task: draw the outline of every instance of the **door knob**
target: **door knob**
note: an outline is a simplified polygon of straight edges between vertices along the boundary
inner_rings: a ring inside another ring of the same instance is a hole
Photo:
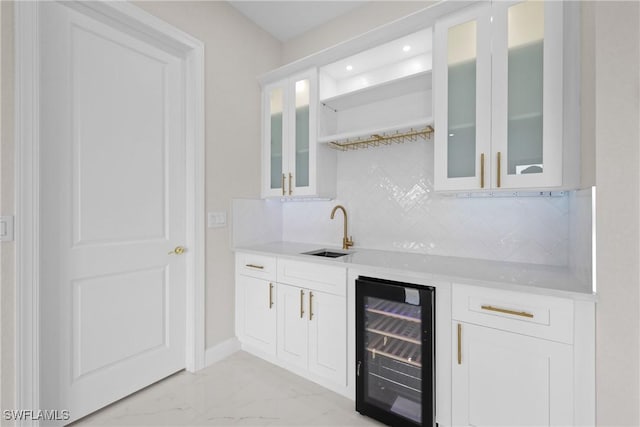
[[[186,250],[184,247],[180,246],[176,246],[174,250],[168,253],[169,255],[174,254],[179,255],[183,254]]]

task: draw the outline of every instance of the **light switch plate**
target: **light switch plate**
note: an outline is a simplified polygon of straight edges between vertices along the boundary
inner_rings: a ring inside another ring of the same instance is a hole
[[[218,228],[226,226],[226,212],[222,211],[218,212],[209,212],[207,216],[207,226],[210,228]]]
[[[0,241],[14,241],[14,216],[0,216]]]

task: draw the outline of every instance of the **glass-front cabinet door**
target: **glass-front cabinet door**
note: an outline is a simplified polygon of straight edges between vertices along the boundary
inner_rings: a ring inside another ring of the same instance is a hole
[[[490,151],[491,113],[488,107],[491,101],[490,82],[491,70],[490,41],[490,9],[485,5],[469,7],[461,12],[441,20],[435,25],[433,78],[435,135],[434,151],[435,161],[435,186],[437,190],[479,189],[489,187],[487,171],[490,170]]]
[[[549,187],[562,185],[562,130],[563,120],[562,52],[563,36],[562,31],[563,13],[562,2],[528,0],[517,2],[498,2],[493,4],[493,42],[492,71],[493,75],[492,92],[493,101],[492,116],[492,146],[495,166],[492,170],[492,184],[496,188]]]
[[[528,0],[491,2],[468,7],[437,22],[434,33],[434,77],[435,171],[434,186],[436,190],[467,190],[536,188],[559,187],[563,185],[563,19],[563,2]]]
[[[314,69],[263,87],[263,158],[262,197],[285,197],[310,196],[315,194],[316,134],[317,74],[317,70]]]
[[[266,196],[284,196],[286,183],[285,178],[285,152],[284,148],[286,123],[287,119],[285,112],[285,93],[286,85],[278,83],[264,87],[263,104],[263,109],[264,115],[263,119],[264,133],[263,154],[263,194]]]
[[[315,164],[314,160],[316,156],[316,122],[317,86],[316,71],[313,70],[296,76],[291,79],[292,93],[291,108],[291,143],[289,147],[291,160],[289,182],[292,196],[307,196],[314,195],[315,190],[313,181]]]

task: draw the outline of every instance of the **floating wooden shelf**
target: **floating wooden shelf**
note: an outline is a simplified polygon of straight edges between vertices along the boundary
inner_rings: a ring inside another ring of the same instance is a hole
[[[421,140],[426,140],[432,137],[434,130],[430,124],[425,127],[418,129],[411,129],[404,131],[386,132],[373,134],[366,137],[349,138],[342,140],[332,141],[328,141],[329,147],[339,150],[344,151],[361,149],[410,142],[415,142]]]

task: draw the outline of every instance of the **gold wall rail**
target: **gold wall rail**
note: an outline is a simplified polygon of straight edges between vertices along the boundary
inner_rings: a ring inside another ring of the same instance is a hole
[[[433,134],[434,130],[432,126],[429,125],[422,129],[411,129],[407,131],[391,133],[386,133],[374,134],[368,137],[351,138],[339,141],[332,141],[328,142],[329,147],[342,151],[362,149],[409,142],[415,142],[421,139],[425,140],[430,139]]]

